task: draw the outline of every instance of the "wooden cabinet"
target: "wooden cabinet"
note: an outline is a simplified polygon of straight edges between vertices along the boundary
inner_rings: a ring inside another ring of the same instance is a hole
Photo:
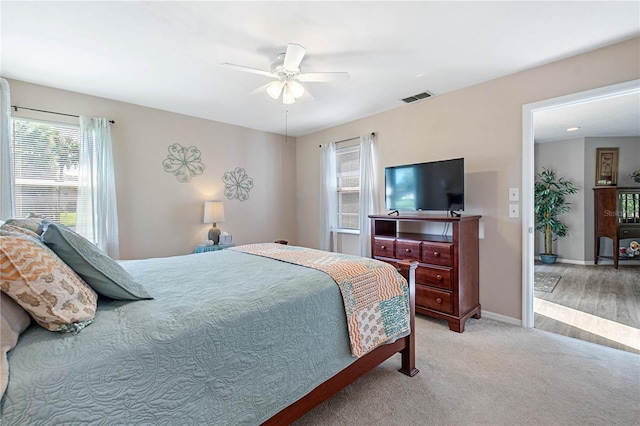
[[[622,187],[595,187],[594,192],[594,264],[598,263],[599,258],[606,258],[613,259],[616,270],[620,259],[619,254],[620,239],[640,238],[640,188]],[[600,244],[602,236],[613,240],[613,251],[612,256],[600,254]],[[638,259],[634,257],[629,259]]]
[[[478,232],[480,216],[449,217],[445,216],[401,216],[371,215],[371,233],[372,257],[396,265],[401,259],[414,260],[420,262],[415,272],[416,292],[416,312],[438,318],[447,320],[451,330],[463,333],[466,320],[470,317],[480,318],[481,308],[479,301],[479,243]]]

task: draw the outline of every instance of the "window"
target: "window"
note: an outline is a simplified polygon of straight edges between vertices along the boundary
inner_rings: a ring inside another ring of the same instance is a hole
[[[337,194],[338,200],[337,204],[338,220],[338,229],[350,229],[359,230],[360,192],[360,149],[359,145],[355,145],[336,149]]]
[[[619,217],[618,221],[622,224],[636,223],[640,223],[640,192],[633,191],[625,192],[620,191],[618,195],[620,202],[620,211],[617,213]]]
[[[78,163],[80,139],[80,126],[41,122],[23,119],[12,118],[12,144],[15,184],[15,199],[16,217],[25,217],[30,213],[37,213],[74,229],[76,222],[76,211],[78,180]]]

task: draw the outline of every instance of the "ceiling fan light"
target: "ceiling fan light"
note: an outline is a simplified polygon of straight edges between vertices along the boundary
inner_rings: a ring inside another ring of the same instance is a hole
[[[283,88],[283,82],[279,81],[274,81],[268,86],[267,91],[270,97],[274,99],[278,99]]]
[[[295,98],[293,95],[288,83],[284,85],[283,96],[283,103],[286,104],[291,104],[295,103]]]
[[[297,99],[303,95],[305,91],[304,87],[299,83],[296,81],[289,81],[287,85],[289,88],[293,97]]]

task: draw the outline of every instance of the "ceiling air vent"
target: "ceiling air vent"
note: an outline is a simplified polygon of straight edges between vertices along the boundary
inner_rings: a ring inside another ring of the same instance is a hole
[[[406,103],[411,103],[420,100],[428,98],[432,96],[433,96],[432,93],[426,91],[403,99],[402,100]]]

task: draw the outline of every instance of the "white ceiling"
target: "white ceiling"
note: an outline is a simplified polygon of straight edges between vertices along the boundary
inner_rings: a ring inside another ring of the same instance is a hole
[[[5,77],[272,132],[299,136],[404,105],[401,99],[424,91],[439,95],[638,36],[640,32],[640,2],[636,1],[432,2],[180,2],[16,2],[3,0],[0,4],[1,26],[1,74]],[[308,50],[301,66],[303,72],[346,71],[352,76],[346,83],[304,83],[313,98],[304,97],[289,107],[285,130],[285,106],[263,94],[248,94],[269,81],[268,77],[231,70],[220,65],[223,61],[266,70],[289,42],[303,44]]]
[[[587,137],[613,137],[640,136],[640,91],[635,93],[594,100],[536,112],[534,116],[534,126],[535,142],[540,143]],[[577,130],[567,131],[567,129],[578,127]]]

